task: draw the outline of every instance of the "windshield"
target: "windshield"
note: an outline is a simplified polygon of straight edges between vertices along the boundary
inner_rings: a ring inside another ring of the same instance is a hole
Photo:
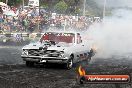
[[[40,40],[42,42],[43,41],[50,40],[48,41],[53,41],[57,43],[61,42],[70,43],[74,43],[74,41],[75,37],[74,39],[75,34],[71,33],[57,33],[55,34],[51,33],[48,33],[44,34]]]

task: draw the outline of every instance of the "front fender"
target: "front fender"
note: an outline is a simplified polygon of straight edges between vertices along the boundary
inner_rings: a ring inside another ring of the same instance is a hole
[[[68,58],[71,58],[71,56],[73,53],[69,51],[65,50],[67,51],[64,51],[64,56]]]

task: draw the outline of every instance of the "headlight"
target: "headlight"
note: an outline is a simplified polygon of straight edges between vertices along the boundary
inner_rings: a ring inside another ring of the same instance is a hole
[[[22,54],[24,55],[28,55],[28,50],[23,50]]]

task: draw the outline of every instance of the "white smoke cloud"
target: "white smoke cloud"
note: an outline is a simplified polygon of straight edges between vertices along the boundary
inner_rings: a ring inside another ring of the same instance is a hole
[[[132,11],[124,9],[121,9],[113,11],[114,15],[111,17],[106,17],[104,21],[103,22],[98,24],[94,24],[91,26],[90,27],[86,34],[90,37],[93,38],[94,41],[97,46],[98,50],[97,53],[98,51],[98,56],[103,57],[110,57],[114,55],[118,55],[123,56],[130,53],[132,54]]]
[[[132,0],[106,0],[106,6],[109,7],[132,7]],[[97,3],[102,6],[103,6],[105,0],[95,0],[96,2]]]

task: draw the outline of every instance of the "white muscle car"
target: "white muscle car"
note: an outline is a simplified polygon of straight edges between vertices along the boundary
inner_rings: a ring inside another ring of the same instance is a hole
[[[74,62],[75,63],[84,60],[90,60],[92,56],[94,56],[95,53],[93,49],[87,44],[82,43],[81,37],[79,33],[67,33],[63,32],[59,33],[51,32],[47,32],[42,36],[38,42],[27,45],[22,48],[22,54],[21,56],[26,63],[27,66],[33,66],[35,62],[36,63],[63,63],[67,69],[73,68],[72,67]]]

